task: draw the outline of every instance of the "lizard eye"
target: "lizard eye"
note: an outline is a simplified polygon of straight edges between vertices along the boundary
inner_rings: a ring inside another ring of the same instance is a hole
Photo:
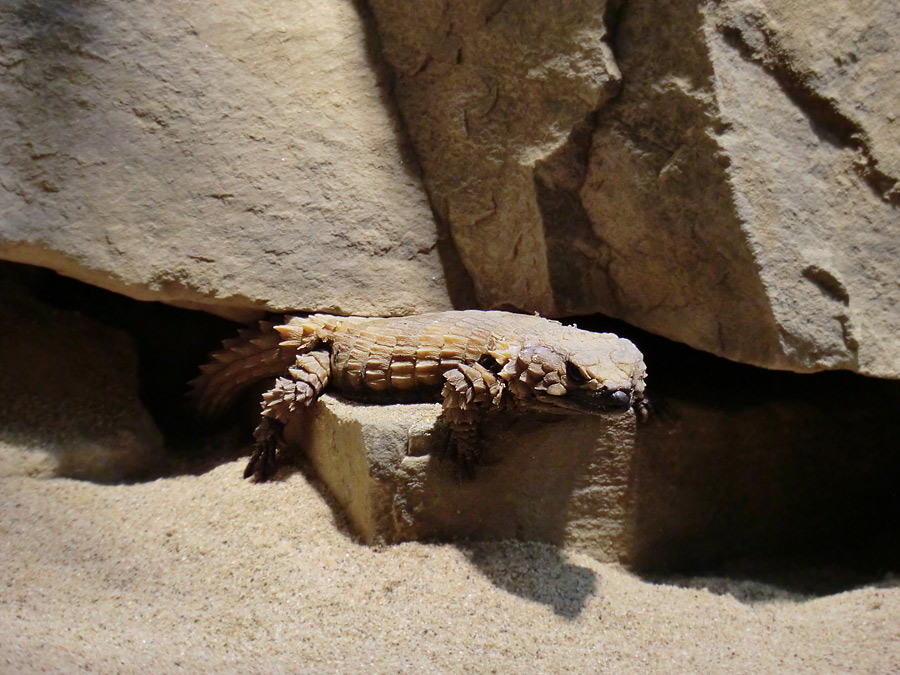
[[[574,364],[567,361],[566,366],[566,373],[568,381],[571,385],[578,386],[585,384],[588,380],[584,373]]]

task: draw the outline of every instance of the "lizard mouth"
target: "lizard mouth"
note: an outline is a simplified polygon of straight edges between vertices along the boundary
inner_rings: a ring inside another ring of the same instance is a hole
[[[577,402],[581,408],[602,413],[619,413],[624,412],[631,408],[633,401],[632,392],[623,389],[593,391],[587,390],[575,390],[570,395],[573,401]]]
[[[633,392],[624,389],[604,390],[595,391],[579,389],[571,392],[564,396],[539,396],[538,400],[547,407],[554,409],[558,412],[572,412],[600,414],[610,414],[623,413],[630,409],[634,402]]]

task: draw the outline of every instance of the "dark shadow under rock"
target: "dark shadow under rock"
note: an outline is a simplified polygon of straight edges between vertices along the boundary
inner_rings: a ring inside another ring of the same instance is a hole
[[[629,485],[635,539],[633,566],[655,572],[729,569],[738,563],[752,577],[761,571],[832,561],[841,567],[864,566],[863,576],[878,578],[890,569],[900,569],[900,502],[897,498],[900,470],[900,382],[870,378],[842,371],[807,375],[770,371],[729,362],[636,330],[620,322],[585,316],[578,325],[591,330],[611,330],[635,341],[644,351],[650,375],[648,383],[653,413],[638,432]]]
[[[165,460],[162,436],[138,398],[137,360],[130,337],[125,333],[96,323],[78,313],[52,308],[31,297],[23,288],[6,278],[0,281],[0,323],[5,327],[0,333],[0,438],[5,443],[50,454],[55,458],[57,475],[106,482],[139,479],[159,473]],[[8,467],[8,471],[32,471],[26,466]]]
[[[137,301],[77,282],[43,269],[0,262],[0,377],[0,441],[20,449],[16,454],[19,465],[4,467],[3,474],[50,474],[100,482],[148,480],[174,472],[204,470],[214,456],[216,464],[237,454],[245,440],[234,434],[234,423],[204,428],[186,402],[187,382],[197,374],[197,365],[232,324],[202,313]]]

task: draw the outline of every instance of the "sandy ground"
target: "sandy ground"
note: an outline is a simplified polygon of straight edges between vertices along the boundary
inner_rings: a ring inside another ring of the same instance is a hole
[[[0,442],[0,551],[4,588],[0,602],[0,667],[5,672],[543,672],[703,672],[707,673],[896,672],[900,667],[900,583],[893,577],[848,592],[806,597],[757,582],[707,578],[655,584],[614,566],[540,544],[403,545],[374,549],[356,543],[327,501],[300,471],[276,483],[256,485],[240,480],[243,461],[227,462],[205,473],[116,486],[53,477],[41,455]]]

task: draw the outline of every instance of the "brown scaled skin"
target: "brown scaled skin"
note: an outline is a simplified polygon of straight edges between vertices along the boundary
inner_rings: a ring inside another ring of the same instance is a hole
[[[502,411],[535,411],[565,414],[613,414],[643,404],[645,371],[642,355],[631,342],[608,333],[594,333],[535,316],[496,311],[467,310],[389,318],[345,317],[317,314],[306,317],[287,316],[283,325],[261,324],[260,330],[226,342],[194,382],[193,397],[200,412],[209,416],[223,411],[243,389],[263,379],[276,378],[273,387],[263,395],[260,426],[255,430],[256,448],[244,476],[266,481],[277,470],[276,454],[283,444],[281,429],[298,408],[310,406],[327,387],[353,399],[375,402],[442,401],[442,418],[450,428],[457,461],[469,474],[480,459],[477,437],[478,423],[485,415]]]

